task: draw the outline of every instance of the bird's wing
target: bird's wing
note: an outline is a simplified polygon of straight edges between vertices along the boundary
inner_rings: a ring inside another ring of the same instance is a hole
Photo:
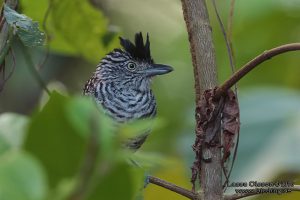
[[[96,88],[97,83],[100,81],[98,77],[94,75],[86,82],[86,83],[83,90],[83,94],[86,95],[94,95]]]

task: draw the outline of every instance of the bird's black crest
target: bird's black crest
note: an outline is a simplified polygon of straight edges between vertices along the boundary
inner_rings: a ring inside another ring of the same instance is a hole
[[[134,44],[129,40],[120,37],[120,43],[126,52],[127,52],[134,58],[138,60],[141,60],[149,62],[149,63],[153,63],[153,60],[151,56],[150,48],[150,44],[148,32],[147,34],[147,38],[144,45],[144,43],[142,34],[141,32],[135,34],[135,44]]]

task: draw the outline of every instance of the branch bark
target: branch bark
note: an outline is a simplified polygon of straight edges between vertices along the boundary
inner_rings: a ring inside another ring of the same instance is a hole
[[[211,28],[205,0],[182,0],[183,13],[187,28],[194,70],[196,102],[196,107],[200,106],[199,105],[201,95],[205,90],[214,88],[217,84],[217,71],[215,53],[212,38],[212,28]],[[209,154],[210,156],[209,162],[201,160],[203,158],[196,158],[201,161],[200,184],[203,191],[203,199],[208,200],[217,200],[222,199],[222,178],[221,155],[221,149],[218,145],[214,146],[204,145],[202,151],[205,154]],[[218,130],[215,137],[217,141],[220,141],[220,131]],[[207,137],[211,137],[208,135],[213,133],[206,133]],[[196,126],[196,135],[199,134]],[[199,122],[195,123],[199,125]]]
[[[191,191],[180,187],[172,183],[170,183],[161,179],[152,176],[148,176],[149,183],[151,183],[167,189],[171,191],[175,192],[192,200],[200,200],[197,196],[197,194]]]
[[[194,1],[188,0],[182,0],[183,13],[187,28],[190,45],[190,50],[191,52],[194,70],[195,81],[196,97],[196,101],[199,101],[202,93],[207,89],[214,88],[217,83],[217,76],[215,58],[215,53],[212,41],[212,29],[210,25],[206,4],[204,0],[198,0]]]

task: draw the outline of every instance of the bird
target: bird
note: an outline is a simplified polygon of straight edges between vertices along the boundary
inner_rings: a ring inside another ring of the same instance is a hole
[[[121,124],[143,119],[151,119],[155,118],[157,111],[157,107],[154,94],[151,88],[151,84],[153,77],[169,73],[174,70],[171,66],[162,64],[156,64],[151,56],[149,34],[147,33],[145,43],[141,32],[140,32],[135,34],[135,38],[134,43],[129,40],[122,37],[119,37],[121,48],[115,48],[101,59],[90,79],[86,83],[83,90],[83,94],[92,97],[95,101],[110,118],[117,123]],[[152,130],[147,130],[146,132],[133,138],[128,138],[124,145],[129,149],[134,150],[139,149],[145,141],[151,131]]]

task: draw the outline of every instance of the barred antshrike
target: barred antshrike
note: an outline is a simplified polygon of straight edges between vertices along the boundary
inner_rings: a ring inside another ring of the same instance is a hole
[[[115,49],[104,57],[100,62],[91,78],[87,82],[84,89],[84,94],[94,97],[95,101],[102,106],[103,110],[114,120],[120,123],[123,123],[144,118],[153,118],[156,114],[156,102],[150,86],[152,77],[168,73],[173,70],[170,66],[159,64],[155,64],[151,56],[149,36],[147,33],[147,38],[144,45],[142,33],[137,33],[135,36],[135,44],[128,40],[120,37],[120,43],[123,49]],[[134,138],[128,139],[126,146],[131,149],[138,149],[147,138],[149,131]]]

